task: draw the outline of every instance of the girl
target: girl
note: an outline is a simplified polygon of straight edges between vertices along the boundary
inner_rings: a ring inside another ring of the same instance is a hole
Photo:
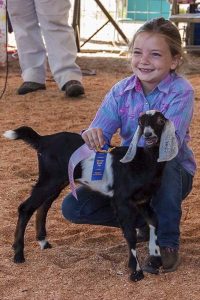
[[[152,206],[156,214],[158,222],[158,241],[161,251],[162,264],[165,271],[170,272],[176,270],[179,263],[179,244],[181,212],[181,201],[191,192],[193,178],[196,166],[192,152],[188,146],[189,138],[189,126],[193,115],[194,92],[188,81],[176,73],[176,69],[180,66],[183,55],[181,44],[181,38],[178,29],[169,21],[162,18],[158,18],[146,22],[136,33],[130,46],[132,58],[131,63],[133,71],[133,75],[117,83],[106,96],[94,119],[89,128],[82,133],[83,139],[90,148],[102,147],[105,143],[109,143],[114,133],[119,129],[123,146],[129,145],[137,127],[137,121],[140,114],[148,110],[158,110],[174,123],[179,150],[177,157],[166,164],[160,189],[152,199]],[[76,223],[98,224],[110,226],[119,226],[111,207],[109,198],[99,195],[82,187],[78,191],[79,202],[70,194],[64,199],[62,210],[65,218]],[[138,227],[144,225],[138,219]],[[151,256],[146,265],[151,264]]]

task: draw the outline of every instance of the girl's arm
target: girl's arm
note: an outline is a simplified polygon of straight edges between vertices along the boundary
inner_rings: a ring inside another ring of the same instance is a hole
[[[87,130],[86,130],[82,133],[82,137],[90,149],[95,149],[99,147],[102,147],[105,143],[109,143],[113,135],[117,130],[117,129],[121,127],[121,122],[118,113],[118,104],[116,100],[116,98],[114,94],[114,88],[111,89],[111,90],[106,96],[99,109],[98,110],[94,119]]]
[[[176,129],[176,134],[179,145],[179,149],[180,148],[185,137],[189,130],[189,128],[192,118],[193,114],[194,102],[194,92],[191,90],[186,90],[175,94],[173,98],[170,102],[167,110],[165,113],[166,118],[170,119],[173,122]]]

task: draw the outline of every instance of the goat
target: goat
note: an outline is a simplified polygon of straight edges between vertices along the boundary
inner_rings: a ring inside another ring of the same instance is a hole
[[[176,156],[178,151],[174,127],[171,121],[167,120],[159,111],[151,110],[141,115],[138,120],[138,127],[129,147],[121,146],[115,147],[113,151],[107,154],[106,162],[103,179],[98,182],[91,181],[91,173],[95,155],[95,151],[91,150],[89,157],[84,159],[77,164],[74,170],[74,177],[82,184],[86,185],[92,189],[105,194],[111,198],[111,202],[128,245],[129,249],[129,261],[128,265],[131,270],[131,280],[136,281],[141,280],[144,276],[136,254],[136,218],[139,213],[143,215],[150,227],[150,241],[149,245],[150,255],[160,258],[159,248],[156,239],[156,222],[150,204],[151,199],[153,195],[159,187],[165,162],[170,160]],[[32,128],[23,126],[13,130],[5,131],[4,136],[10,139],[19,139],[23,140],[37,150],[39,169],[39,177],[35,185],[32,190],[30,197],[18,207],[18,220],[15,233],[15,238],[13,246],[14,250],[14,263],[22,263],[25,261],[24,254],[24,236],[27,224],[35,211],[37,211],[36,218],[36,237],[42,249],[51,248],[50,244],[46,239],[46,219],[48,211],[52,203],[58,196],[65,186],[69,185],[69,175],[67,172],[67,168],[75,152],[82,147],[86,147],[80,134],[67,132],[62,132],[50,135],[42,136],[35,132]],[[144,140],[144,147],[137,146],[138,142],[142,136]],[[158,266],[154,265],[152,273],[156,273]]]

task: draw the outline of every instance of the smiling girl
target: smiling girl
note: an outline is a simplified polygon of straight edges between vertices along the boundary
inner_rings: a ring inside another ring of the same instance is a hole
[[[183,53],[181,45],[181,38],[178,29],[169,21],[162,18],[147,21],[136,33],[130,46],[133,75],[119,82],[109,91],[89,128],[83,132],[82,136],[87,145],[92,149],[102,147],[105,143],[109,143],[114,133],[120,128],[121,143],[124,147],[129,145],[136,130],[138,117],[147,110],[156,110],[161,112],[174,123],[179,150],[177,157],[166,163],[161,186],[152,199],[152,206],[156,214],[158,222],[158,241],[160,248],[163,268],[165,272],[175,271],[179,263],[179,248],[181,209],[182,200],[190,193],[196,166],[192,152],[188,145],[189,139],[189,126],[193,115],[194,93],[190,83],[176,72],[183,59]],[[64,217],[72,222],[104,225],[109,226],[119,226],[110,205],[110,199],[82,187],[77,190],[79,202],[70,193],[64,200],[62,208]],[[148,272],[148,267],[151,263],[151,257],[149,257],[144,268]],[[145,228],[141,218],[138,222],[138,227]],[[140,146],[144,145],[140,140]]]

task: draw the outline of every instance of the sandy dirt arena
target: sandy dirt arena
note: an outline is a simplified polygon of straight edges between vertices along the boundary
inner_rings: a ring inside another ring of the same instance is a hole
[[[42,251],[35,239],[35,216],[33,216],[27,228],[25,240],[25,254],[26,262],[18,265],[13,263],[13,255],[12,246],[17,217],[17,206],[27,198],[32,186],[36,182],[38,173],[36,152],[21,141],[8,141],[2,135],[4,131],[23,125],[31,126],[43,135],[63,131],[79,132],[88,126],[103,98],[112,85],[131,73],[126,58],[112,55],[101,54],[97,56],[93,54],[81,54],[78,58],[78,63],[82,69],[96,69],[96,76],[84,76],[83,81],[87,95],[79,99],[66,99],[63,93],[59,91],[48,71],[47,90],[21,96],[16,95],[16,89],[21,83],[18,61],[10,61],[8,84],[6,92],[0,103],[0,233],[0,299],[19,300],[17,299],[52,300],[126,300],[130,299],[151,300],[163,300],[167,299],[182,300],[200,300],[200,294],[200,175],[197,171],[192,192],[183,204],[183,213],[181,227],[181,247],[180,251],[182,262],[178,270],[174,273],[155,275],[145,274],[145,279],[137,283],[130,282],[127,264],[127,246],[120,229],[99,226],[70,224],[61,216],[61,207],[62,199],[69,190],[65,189],[50,209],[47,222],[48,238],[53,247]],[[200,145],[199,141],[200,113],[200,74],[187,68],[186,76],[195,88],[196,96],[194,116],[191,128],[191,145],[194,150],[198,165],[200,161]],[[141,263],[146,258],[148,251],[148,243],[138,244],[138,253]],[[2,90],[5,78],[5,69],[0,69],[0,86]],[[200,60],[197,56],[192,59],[196,65],[200,65]]]

